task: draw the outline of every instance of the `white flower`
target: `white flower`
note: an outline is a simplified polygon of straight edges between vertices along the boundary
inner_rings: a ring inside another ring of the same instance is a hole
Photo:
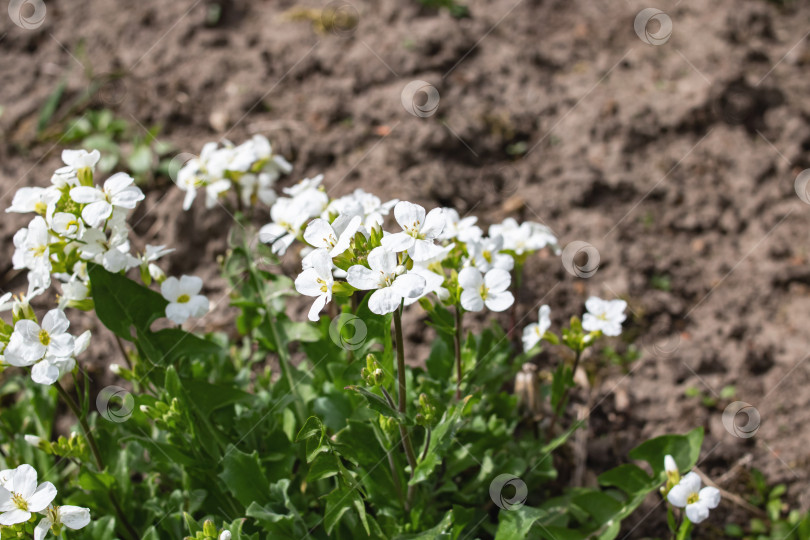
[[[489,230],[489,235],[493,237],[499,235],[504,237],[504,249],[512,251],[517,255],[521,255],[525,253],[540,250],[548,245],[557,246],[557,240],[551,231],[547,226],[537,223],[529,221],[519,224],[512,218],[507,218],[500,224],[493,224]]]
[[[510,254],[500,252],[504,249],[504,241],[502,235],[488,238],[482,238],[478,240],[472,240],[467,243],[467,247],[469,255],[468,263],[471,263],[482,272],[486,272],[493,268],[499,268],[511,272],[514,266],[514,259]]]
[[[449,295],[449,291],[443,286],[445,279],[444,275],[434,272],[421,265],[415,264],[409,273],[421,276],[425,281],[425,287],[422,293],[416,297],[406,298],[404,302],[407,307],[430,293],[434,293],[441,300],[446,299]]]
[[[35,212],[43,216],[52,213],[55,206],[61,195],[58,190],[51,187],[47,188],[35,187],[22,187],[15,194],[11,205],[5,212],[23,213]]]
[[[182,324],[190,317],[201,317],[209,311],[209,300],[204,296],[199,294],[202,288],[203,282],[199,277],[183,275],[179,280],[175,277],[168,277],[161,285],[161,294],[169,303],[166,308],[166,317],[176,324]]]
[[[243,205],[247,207],[254,205],[254,197],[267,206],[272,206],[277,199],[277,195],[273,188],[278,175],[263,172],[258,174],[249,173],[245,174],[239,179],[240,195]]]
[[[511,283],[511,275],[507,271],[500,269],[492,269],[483,276],[477,268],[468,267],[459,271],[458,280],[462,290],[460,301],[463,308],[468,311],[481,311],[485,306],[492,311],[498,312],[505,311],[514,303],[514,297],[508,289]]]
[[[456,239],[465,243],[478,240],[482,237],[483,231],[476,225],[477,217],[473,216],[469,216],[461,218],[456,210],[451,208],[443,208],[446,220],[444,229],[438,238],[441,240],[449,240]]]
[[[357,187],[353,193],[331,201],[324,213],[327,214],[331,213],[355,215],[359,215],[363,216],[363,225],[368,231],[376,226],[382,226],[384,218],[399,201],[396,199],[383,203],[378,197]],[[328,214],[321,217],[328,217]]]
[[[312,178],[306,178],[294,185],[283,189],[284,193],[293,197],[303,194],[309,191],[317,191],[323,179],[323,173]]]
[[[51,482],[47,482],[37,485],[37,473],[30,465],[24,464],[11,471],[4,471],[8,476],[0,489],[0,525],[9,526],[26,522],[31,518],[33,512],[41,512],[52,502],[58,492]]]
[[[67,333],[70,324],[63,311],[54,308],[43,317],[42,326],[33,321],[26,319],[17,321],[5,352],[5,361],[12,365],[22,367],[33,365],[46,357],[57,358],[66,358],[72,356],[74,349],[74,337]]]
[[[12,239],[16,250],[12,256],[13,269],[29,269],[28,280],[30,285],[37,288],[46,288],[50,286],[50,275],[52,267],[50,259],[50,248],[51,234],[44,219],[40,216],[36,216],[30,223],[28,228],[19,229]]]
[[[664,459],[665,470],[667,473],[678,472],[678,468],[676,463],[674,459],[671,455],[666,455]]]
[[[231,540],[232,536],[229,530],[223,530],[220,534],[218,538],[218,540]]]
[[[67,505],[61,506],[55,506],[52,505],[48,507],[45,515],[34,530],[34,540],[43,540],[50,529],[56,537],[60,535],[63,527],[73,530],[81,529],[90,523],[90,512],[88,508]]]
[[[138,202],[144,199],[144,195],[138,187],[133,185],[135,179],[124,173],[116,173],[104,182],[103,188],[84,186],[78,186],[70,189],[70,197],[76,202],[87,205],[82,209],[82,217],[90,227],[97,227],[112,215],[114,207],[122,208],[130,210],[135,208]]]
[[[358,265],[353,266],[348,269],[347,278],[348,283],[359,290],[375,290],[369,299],[369,308],[374,314],[383,315],[395,311],[400,305],[403,299],[418,297],[423,291],[425,287],[425,279],[413,273],[404,273],[403,267],[398,267],[396,254],[383,247],[376,247],[368,256],[368,262],[370,269],[364,266]]]
[[[63,150],[61,157],[66,166],[76,172],[84,168],[88,168],[92,170],[99,161],[101,156],[99,150],[93,150],[89,153],[85,150]]]
[[[529,351],[535,347],[541,340],[546,331],[550,328],[551,324],[550,317],[550,308],[548,305],[544,305],[539,308],[538,317],[538,322],[530,324],[524,328],[522,339],[523,343],[524,351]]]
[[[433,257],[442,248],[433,242],[441,233],[445,224],[445,218],[442,208],[432,209],[426,216],[424,207],[405,201],[400,201],[394,208],[395,219],[402,228],[402,232],[384,236],[381,241],[383,247],[395,253],[407,250],[412,259],[418,262],[427,260]]]
[[[713,487],[706,487],[701,489],[701,480],[698,474],[694,472],[688,472],[680,481],[677,485],[673,486],[667,495],[667,499],[673,506],[686,509],[686,517],[693,523],[697,524],[703,521],[709,516],[710,510],[716,508],[720,502],[721,496],[719,490]]]
[[[299,293],[307,296],[316,297],[308,314],[308,319],[314,322],[319,320],[319,313],[332,297],[332,288],[334,280],[332,274],[332,259],[327,249],[319,249],[308,255],[308,261],[311,266],[305,269],[295,280],[295,288]]]
[[[316,218],[311,221],[304,232],[304,238],[308,243],[314,247],[327,249],[330,257],[336,257],[346,251],[350,246],[351,241],[361,225],[361,217],[357,216],[351,217],[347,215],[341,215],[331,224],[327,221],[320,218]]]
[[[265,243],[271,244],[273,253],[282,256],[299,234],[302,227],[309,217],[296,203],[295,199],[285,197],[278,200],[271,209],[271,216],[272,222],[265,225],[259,230],[259,240]]]
[[[592,295],[586,302],[585,306],[588,312],[584,314],[582,324],[583,329],[588,332],[600,331],[607,336],[620,336],[622,329],[622,323],[626,318],[624,311],[628,304],[623,300],[615,300],[607,301]]]
[[[50,218],[50,225],[54,233],[69,239],[76,239],[81,237],[85,229],[84,224],[80,218],[72,213],[64,212],[57,212]]]
[[[130,249],[129,242],[126,237],[127,231],[121,230],[114,232],[109,239],[105,233],[99,229],[89,228],[82,236],[82,244],[79,249],[81,257],[103,265],[106,270],[115,273],[132,268],[139,265],[140,261],[129,253]]]
[[[206,196],[205,203],[205,207],[209,209],[213,208],[217,203],[218,198],[228,191],[231,186],[230,180],[223,180],[225,179],[213,182],[205,187]]]

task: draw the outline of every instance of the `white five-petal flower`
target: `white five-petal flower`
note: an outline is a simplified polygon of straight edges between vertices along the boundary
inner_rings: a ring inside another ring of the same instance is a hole
[[[481,311],[485,306],[493,312],[502,312],[509,308],[514,302],[514,297],[508,289],[511,283],[511,275],[507,271],[500,269],[491,269],[484,275],[475,267],[466,267],[459,272],[458,279],[462,292],[460,299],[462,307],[468,311]]]
[[[547,305],[543,305],[539,308],[538,317],[538,322],[530,324],[524,328],[522,338],[524,351],[529,351],[535,347],[541,340],[546,331],[550,328],[551,324],[550,317],[550,307]]]
[[[369,308],[374,314],[383,315],[395,311],[400,305],[403,299],[418,297],[423,291],[426,284],[424,278],[414,273],[405,273],[404,268],[397,266],[397,254],[383,247],[376,247],[368,256],[368,263],[370,268],[360,265],[355,265],[349,268],[347,274],[347,280],[350,285],[361,290],[375,290],[369,299]]]
[[[301,294],[315,298],[307,317],[313,322],[319,320],[319,313],[332,298],[332,288],[334,281],[332,273],[332,260],[329,252],[325,249],[319,249],[308,255],[308,261],[311,266],[305,269],[295,280],[295,288]]]
[[[166,317],[176,324],[182,324],[190,317],[200,318],[209,311],[209,300],[204,296],[199,294],[203,285],[202,279],[196,276],[183,275],[179,280],[175,277],[168,277],[161,285],[161,294],[169,303],[166,308]]]
[[[34,512],[40,512],[48,507],[58,492],[51,482],[47,482],[37,485],[37,473],[30,465],[24,464],[13,470],[3,471],[7,477],[0,487],[0,525],[9,526],[25,522],[29,520]]]
[[[719,504],[721,497],[719,490],[713,487],[705,487],[701,489],[701,480],[699,475],[694,472],[690,472],[681,478],[680,482],[671,489],[667,495],[667,499],[674,507],[685,508],[687,518],[693,523],[697,524],[703,521],[709,516],[710,510],[716,508]]]
[[[582,324],[583,329],[588,332],[600,331],[607,336],[619,336],[622,331],[622,323],[626,320],[625,310],[628,304],[623,300],[615,300],[607,301],[592,295],[586,302],[585,306],[587,310],[583,317]]]
[[[402,228],[402,232],[391,234],[383,237],[381,242],[383,247],[395,253],[407,251],[413,260],[419,262],[431,259],[442,248],[433,242],[441,234],[445,224],[444,210],[440,208],[433,209],[426,216],[424,207],[405,201],[400,201],[394,208],[395,219]]]

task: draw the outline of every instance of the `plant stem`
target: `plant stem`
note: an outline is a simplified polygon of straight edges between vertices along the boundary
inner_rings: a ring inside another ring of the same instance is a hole
[[[124,360],[128,369],[132,371],[133,367],[131,363],[125,348],[121,339],[118,335],[114,334],[117,344]]]
[[[86,419],[81,413],[79,406],[70,394],[63,388],[58,381],[54,384],[59,395],[71,410],[78,420],[92,453],[99,472],[103,471],[105,467],[98,446]],[[118,519],[132,539],[138,539],[139,535],[132,525],[128,521],[114,493],[110,491],[109,496],[115,510]]]
[[[571,374],[572,382],[571,386],[566,385],[562,395],[555,409],[549,429],[549,433],[553,436],[553,430],[559,417],[562,412],[562,408],[568,396],[570,389],[573,385],[573,380],[581,358],[582,352],[581,350],[577,350],[573,367]]]
[[[691,537],[691,531],[693,527],[692,522],[688,518],[684,517],[684,520],[679,529],[677,533],[676,540],[686,540]]]
[[[455,323],[454,346],[456,369],[457,386],[456,387],[456,399],[461,400],[461,383],[463,375],[462,371],[461,348],[461,340],[463,333],[462,326],[463,310],[458,304],[455,310]]]
[[[406,384],[405,368],[404,345],[400,308],[394,311],[394,318],[397,359],[398,391],[398,411],[404,415],[407,415],[407,407]],[[403,424],[399,425],[402,442],[408,462],[411,468],[411,478],[413,478],[417,464],[416,457],[412,445],[407,427]],[[415,485],[409,485],[406,506],[406,512],[410,507],[415,490]]]

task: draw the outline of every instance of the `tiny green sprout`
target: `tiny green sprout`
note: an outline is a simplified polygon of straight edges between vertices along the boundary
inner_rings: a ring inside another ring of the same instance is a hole
[[[430,398],[424,393],[420,393],[418,400],[419,403],[418,408],[418,412],[415,419],[418,424],[427,427],[431,427],[435,425],[437,418],[435,405],[432,404]]]

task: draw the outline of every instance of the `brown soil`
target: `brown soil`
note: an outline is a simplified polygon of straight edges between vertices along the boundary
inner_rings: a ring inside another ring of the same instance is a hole
[[[643,42],[633,31],[634,17],[649,3],[628,1],[470,0],[472,18],[459,20],[409,1],[387,2],[352,0],[358,19],[357,28],[318,34],[309,23],[285,21],[281,14],[294,7],[323,7],[320,2],[217,0],[112,2],[51,0],[43,26],[23,31],[1,12],[0,159],[2,205],[8,205],[17,186],[43,185],[59,163],[59,142],[35,140],[36,117],[60,79],[66,79],[68,99],[88,89],[89,75],[121,74],[122,78],[105,86],[93,102],[134,123],[163,125],[162,138],[184,152],[198,152],[204,142],[224,137],[239,143],[252,133],[265,133],[294,164],[296,178],[324,172],[330,195],[341,195],[361,186],[384,197],[453,206],[491,223],[508,215],[546,222],[565,245],[578,239],[594,245],[602,265],[591,279],[575,278],[554,258],[532,260],[519,299],[521,311],[534,319],[538,302],[551,304],[556,327],[592,294],[629,299],[631,313],[626,336],[635,336],[643,354],[626,375],[618,368],[605,369],[594,392],[588,463],[596,473],[619,462],[643,438],[705,425],[707,435],[700,468],[716,479],[747,454],[772,482],[789,482],[791,500],[806,510],[810,405],[806,329],[810,302],[807,230],[810,211],[793,190],[795,176],[810,165],[810,98],[807,94],[809,6],[787,1],[661,2],[673,24],[672,39],[657,47]],[[223,210],[182,212],[182,194],[166,178],[146,187],[147,199],[135,217],[140,243],[166,243],[179,249],[169,260],[171,273],[194,272],[206,279],[212,299],[228,302],[213,260],[223,251],[230,218]],[[734,438],[721,424],[722,410],[734,399],[753,404],[761,413],[761,427],[754,438]],[[441,96],[437,114],[421,119],[404,111],[399,94],[408,82],[419,79],[434,84]],[[10,215],[3,218],[0,249],[10,259],[12,235],[29,218]],[[737,395],[708,408],[684,392],[691,386],[712,397],[733,384]],[[109,336],[101,330],[90,354],[102,365],[117,352]],[[223,328],[231,314],[221,308],[205,321],[209,328]],[[657,534],[655,525],[644,523],[626,537]],[[6,274],[2,288],[19,288],[24,281]],[[725,516],[748,517],[724,502]],[[216,23],[206,18],[217,5],[222,11]],[[526,155],[514,155],[515,143],[525,144]],[[296,263],[291,254],[284,263],[292,272]],[[739,474],[724,487],[739,488]]]

